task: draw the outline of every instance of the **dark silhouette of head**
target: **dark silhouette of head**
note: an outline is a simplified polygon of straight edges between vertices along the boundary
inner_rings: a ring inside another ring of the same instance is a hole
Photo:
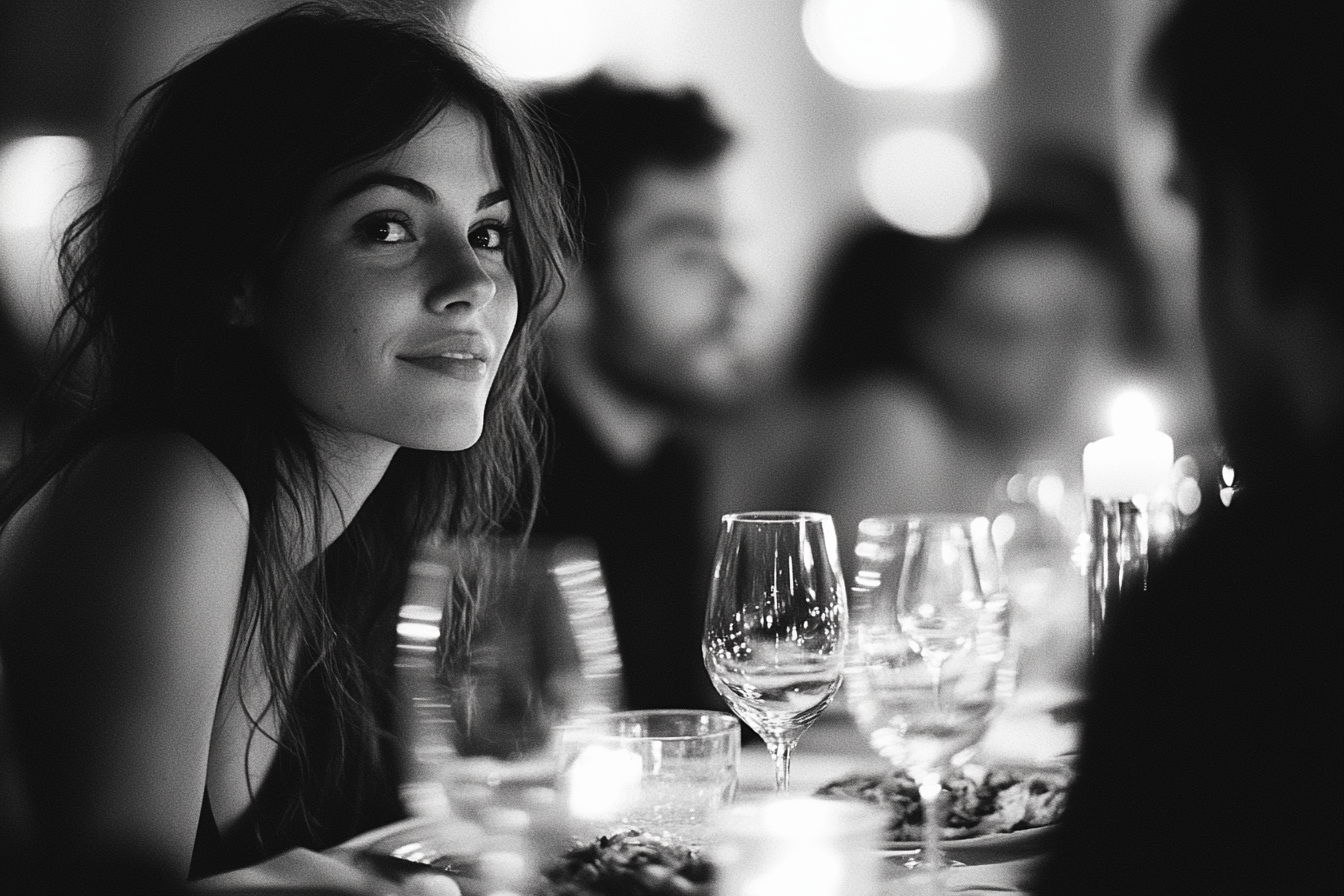
[[[1177,6],[1150,48],[1148,87],[1171,116],[1179,149],[1175,185],[1193,201],[1201,232],[1201,315],[1223,436],[1240,475],[1277,478],[1308,459],[1335,463],[1344,430],[1344,373],[1339,345],[1344,341],[1344,235],[1344,117],[1339,113],[1344,96],[1344,11],[1336,4],[1305,2],[1265,4],[1247,0],[1193,0]]]

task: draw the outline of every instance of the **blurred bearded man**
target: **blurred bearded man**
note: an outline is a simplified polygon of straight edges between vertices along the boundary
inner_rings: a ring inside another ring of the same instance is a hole
[[[581,535],[595,541],[606,577],[624,670],[626,701],[630,708],[722,708],[703,668],[700,649],[715,522],[704,513],[705,475],[696,446],[696,433],[741,404],[749,383],[744,321],[748,293],[725,248],[725,215],[718,170],[732,137],[695,90],[660,90],[620,82],[600,72],[576,83],[540,92],[537,103],[567,157],[569,185],[580,208],[583,246],[564,299],[549,325],[547,401],[552,415],[551,449],[536,532],[551,536]]]

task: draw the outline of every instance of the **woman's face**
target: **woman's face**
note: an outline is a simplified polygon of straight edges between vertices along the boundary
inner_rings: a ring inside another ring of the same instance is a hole
[[[253,312],[290,391],[305,413],[348,443],[376,448],[403,446],[434,450],[464,450],[481,435],[487,397],[518,316],[517,289],[505,259],[512,211],[494,163],[488,130],[476,112],[452,104],[402,148],[334,174],[320,185],[305,207],[273,295],[263,297]]]

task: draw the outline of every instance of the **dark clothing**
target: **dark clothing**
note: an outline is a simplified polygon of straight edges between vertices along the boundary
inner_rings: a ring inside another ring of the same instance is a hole
[[[301,847],[317,851],[331,848],[361,833],[405,818],[390,768],[380,767],[350,768],[327,786],[303,786],[301,772],[292,751],[281,748],[249,807],[224,835],[220,832],[210,806],[208,790],[204,795],[189,874],[191,880],[256,864],[288,850]],[[333,730],[319,743],[320,760],[333,761],[327,748],[333,746],[335,735]],[[352,755],[351,766],[368,766]]]
[[[1344,601],[1339,572],[1344,539],[1340,505],[1321,496],[1330,486],[1303,477],[1294,490],[1318,489],[1311,498],[1240,494],[1230,508],[1210,507],[1167,560],[1151,568],[1148,588],[1113,610],[1096,659],[1076,781],[1063,821],[1058,851],[1045,867],[1036,891],[1041,896],[1093,894],[1299,894],[1337,891],[1344,879],[1344,813],[1340,813],[1344,763],[1344,725],[1340,725],[1344,654],[1340,644]]]
[[[211,808],[208,791],[204,792],[189,874],[191,880],[256,864],[296,847],[322,851],[370,830],[405,818],[398,787],[403,765],[395,711],[394,682],[395,624],[398,606],[378,608],[374,606],[341,607],[335,618],[363,666],[341,683],[362,695],[359,708],[373,720],[372,732],[361,730],[354,720],[337,713],[326,682],[318,675],[298,675],[275,757],[245,812],[221,833]],[[353,555],[341,551],[343,537],[327,552],[328,574],[349,581],[355,577]],[[297,669],[312,669],[311,653],[299,654]],[[302,741],[307,754],[306,772],[294,745]]]
[[[702,513],[703,476],[691,450],[674,439],[662,448],[650,464],[636,472],[622,469],[607,455],[566,400],[552,388],[547,397],[553,417],[551,448],[543,480],[541,509],[534,531],[545,536],[584,536],[595,542],[605,574],[624,673],[627,708],[723,708],[704,670],[700,647],[710,575],[706,528]]]

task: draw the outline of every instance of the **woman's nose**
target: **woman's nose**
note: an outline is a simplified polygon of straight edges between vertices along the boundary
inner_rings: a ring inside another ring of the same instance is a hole
[[[437,313],[455,305],[463,304],[478,307],[489,303],[496,293],[497,285],[494,278],[471,247],[463,246],[443,251],[439,257],[434,281],[428,297],[428,303],[431,310]]]

